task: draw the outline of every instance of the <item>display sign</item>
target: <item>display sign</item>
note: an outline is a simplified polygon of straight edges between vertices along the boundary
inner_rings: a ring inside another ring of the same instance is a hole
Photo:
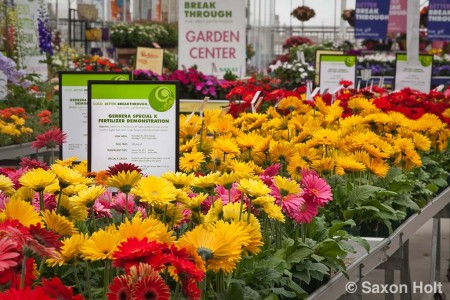
[[[210,1],[197,1],[193,2],[185,0],[179,0],[179,34],[178,53],[179,69],[188,68],[196,64],[199,71],[209,75],[214,75],[221,78],[228,71],[241,77],[245,76],[246,56],[246,27],[245,4],[245,0],[223,1],[216,0]]]
[[[316,50],[315,55],[315,68],[316,72],[315,79],[315,84],[318,85],[319,85],[319,81],[320,65],[320,56],[323,54],[328,54],[337,55],[344,54],[344,52],[343,51],[331,50]]]
[[[179,130],[179,102],[177,98],[177,81],[88,81],[88,167],[90,171],[96,171],[105,170],[118,163],[132,163],[136,165],[142,170],[143,174],[159,176],[168,171],[176,172],[178,168],[179,149],[178,144]]]
[[[127,72],[74,72],[64,71],[59,73],[59,87],[60,129],[68,135],[66,141],[62,146],[60,150],[60,158],[65,159],[71,157],[77,157],[80,161],[88,159],[88,104],[88,80],[131,80],[131,73]]]
[[[428,35],[428,39],[433,40],[441,40],[446,41],[450,40],[450,0],[429,0],[428,9],[427,31]]]
[[[150,48],[138,47],[137,50],[136,66],[136,70],[149,70],[159,75],[162,75],[164,50],[162,49]]]
[[[431,86],[432,69],[433,61],[433,55],[419,55],[418,60],[416,64],[411,64],[407,62],[407,54],[396,54],[396,66],[395,83],[394,87],[396,90],[400,90],[404,88],[412,88],[421,91],[425,93],[429,93]]]
[[[385,40],[387,33],[387,25],[389,17],[389,5],[390,1],[382,0],[356,0],[355,25],[355,39],[373,39],[377,40],[380,39]]]
[[[389,16],[388,23],[388,33],[394,35],[400,33],[406,33],[407,15],[407,0],[390,0]]]
[[[350,81],[353,83],[350,87],[354,87],[354,83],[356,79],[356,56],[352,55],[343,55],[322,54],[320,57],[320,90],[322,94],[325,90],[333,91],[337,90],[341,85],[339,82],[343,80]]]

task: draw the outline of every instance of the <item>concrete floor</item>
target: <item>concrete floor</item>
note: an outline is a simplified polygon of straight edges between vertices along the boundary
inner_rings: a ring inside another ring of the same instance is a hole
[[[411,282],[416,285],[415,293],[410,293],[413,300],[432,299],[450,299],[450,283],[447,277],[447,270],[449,265],[450,253],[450,219],[441,219],[441,247],[440,264],[441,266],[439,279],[442,286],[443,298],[433,298],[433,293],[419,293],[420,289],[419,285],[425,285],[430,283],[430,275],[432,236],[433,221],[429,220],[418,230],[410,240],[409,247],[409,257]],[[365,289],[368,291],[373,291],[375,285],[379,285],[377,288],[381,291],[381,285],[384,284],[384,271],[376,269],[367,275],[364,280],[370,282],[370,288]],[[371,293],[363,295],[362,299],[367,300],[373,300],[384,299],[385,293]],[[399,288],[400,278],[399,271],[395,271],[395,283],[397,286],[392,288]],[[400,299],[400,293],[394,294],[394,299]],[[426,287],[431,291],[432,285]],[[438,289],[438,285],[434,286]]]

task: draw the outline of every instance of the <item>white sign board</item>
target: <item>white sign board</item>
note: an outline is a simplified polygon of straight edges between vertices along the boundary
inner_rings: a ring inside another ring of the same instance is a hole
[[[194,1],[179,0],[179,52],[179,69],[188,68],[196,64],[198,70],[208,75],[212,75],[222,78],[224,74],[228,71],[241,77],[245,76],[246,54],[246,31],[245,0],[222,1],[218,0],[206,1]]]
[[[175,172],[178,168],[179,104],[177,98],[177,83],[173,81],[88,81],[88,168],[92,171],[100,171],[119,163],[132,163],[139,167],[145,175],[152,175],[159,176],[168,171]]]
[[[425,93],[429,93],[431,86],[432,69],[433,61],[433,55],[419,55],[417,62],[412,64],[408,63],[406,54],[397,54],[396,59],[395,90],[400,90],[404,88],[410,88],[421,91]]]
[[[343,80],[350,81],[354,84],[350,86],[353,87],[355,82],[356,76],[356,57],[353,55],[322,54],[320,56],[320,78],[319,82],[321,93],[324,93],[325,90],[334,91],[342,85],[339,82]]]

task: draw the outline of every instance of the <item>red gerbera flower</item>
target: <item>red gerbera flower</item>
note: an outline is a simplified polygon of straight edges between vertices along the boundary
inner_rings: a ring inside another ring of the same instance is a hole
[[[196,282],[193,280],[188,280],[190,281],[183,282],[183,293],[188,299],[192,300],[196,300],[201,298],[201,291],[198,287]]]
[[[157,270],[161,268],[166,261],[162,255],[162,249],[164,245],[159,243],[155,241],[148,241],[147,237],[144,237],[141,241],[137,238],[129,238],[118,246],[118,250],[113,253],[113,266],[118,267],[122,267],[128,270],[131,266],[135,265],[139,265],[140,262],[144,262],[150,265]]]
[[[73,295],[73,291],[72,287],[68,287],[64,285],[58,277],[53,277],[53,278],[49,280],[44,278],[42,279],[43,289],[46,293],[48,295],[56,299],[65,300],[80,300],[85,299],[80,295]]]
[[[41,148],[45,147],[48,149],[54,149],[58,146],[62,145],[66,140],[66,136],[67,134],[62,131],[58,128],[57,127],[53,127],[47,131],[42,134],[38,135],[35,140],[32,144],[31,147],[36,149],[37,150],[41,149]]]
[[[124,276],[119,276],[114,278],[112,283],[109,286],[109,291],[107,295],[108,300],[131,300],[132,298],[131,290],[129,284],[128,286],[127,276],[123,275]]]
[[[48,170],[49,168],[46,163],[38,161],[34,159],[30,159],[25,157],[23,158],[22,158],[20,163],[19,163],[22,168],[26,168],[31,169],[41,168],[45,170]]]
[[[352,85],[353,83],[352,81],[346,80],[342,80],[338,82],[340,83],[339,84],[345,87],[346,88]]]
[[[17,265],[2,272],[0,272],[0,285],[4,285],[9,283],[11,288],[19,288],[21,279],[21,272],[22,268],[21,265],[22,259],[19,259]],[[28,258],[26,261],[26,266],[25,279],[24,286],[31,286],[36,279],[34,265],[34,258]],[[19,298],[22,299],[31,299],[29,298]],[[4,299],[10,299],[9,297]]]
[[[59,240],[60,236],[56,233],[52,231],[42,228],[40,223],[36,224],[38,225],[30,225],[29,230],[31,236],[41,244],[46,247],[50,247],[59,250],[63,243]]]
[[[51,116],[51,112],[48,110],[43,110],[37,115],[41,118],[47,117],[47,118]]]
[[[132,290],[134,299],[140,299],[144,300],[149,299],[162,300],[166,300],[170,299],[170,291],[168,286],[164,282],[161,277],[157,276],[146,276],[139,279],[137,283],[134,286]]]
[[[30,289],[32,288],[28,286],[26,288],[22,289],[17,289],[13,288],[9,289],[4,293],[0,294],[0,300],[21,300],[25,299],[42,300],[50,300],[55,299],[46,294],[46,292],[40,287],[35,287],[34,289]]]
[[[108,167],[107,173],[111,176],[116,175],[120,172],[125,172],[130,171],[128,172],[135,171],[141,173],[142,171],[139,167],[132,163],[120,163],[116,164],[114,166]]]

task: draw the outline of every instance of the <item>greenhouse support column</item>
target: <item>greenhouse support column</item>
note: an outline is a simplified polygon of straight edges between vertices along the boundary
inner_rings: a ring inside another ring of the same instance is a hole
[[[345,40],[345,22],[346,22],[341,16],[340,21],[340,40],[343,41]],[[346,0],[341,0],[341,12],[343,12],[346,8]]]

